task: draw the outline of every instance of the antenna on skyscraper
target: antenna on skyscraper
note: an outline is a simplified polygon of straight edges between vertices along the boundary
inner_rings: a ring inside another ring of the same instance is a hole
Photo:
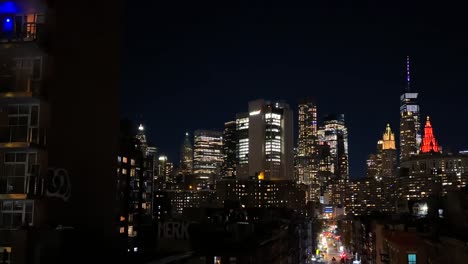
[[[406,64],[407,76],[407,92],[410,92],[410,59],[408,55],[407,58]]]

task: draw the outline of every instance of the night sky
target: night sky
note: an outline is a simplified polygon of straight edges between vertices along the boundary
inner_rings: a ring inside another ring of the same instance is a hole
[[[397,135],[399,124],[399,97],[405,86],[405,63],[407,54],[412,58],[412,89],[418,92],[422,116],[430,115],[436,136],[442,146],[468,150],[468,65],[468,45],[463,8],[454,6],[447,7],[428,4],[410,6],[407,0],[400,6],[394,1],[384,1],[390,5],[354,1],[345,5],[335,5],[325,1],[308,1],[303,4],[284,2],[228,1],[149,1],[144,3],[126,0],[125,11],[121,104],[122,116],[146,124],[148,139],[177,164],[179,157],[179,147],[186,131],[192,132],[196,129],[222,129],[224,122],[235,119],[235,113],[247,111],[247,102],[259,98],[285,100],[295,110],[295,129],[297,129],[297,103],[301,97],[316,97],[319,117],[335,112],[344,113],[349,131],[349,149],[351,178],[364,176],[366,156],[376,150],[376,143],[389,122]]]

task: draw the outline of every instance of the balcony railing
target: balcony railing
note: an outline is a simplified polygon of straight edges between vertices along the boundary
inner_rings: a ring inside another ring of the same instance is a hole
[[[25,126],[12,126],[10,127],[0,127],[0,147],[31,146],[29,145],[42,146],[46,145],[46,128],[28,128]]]

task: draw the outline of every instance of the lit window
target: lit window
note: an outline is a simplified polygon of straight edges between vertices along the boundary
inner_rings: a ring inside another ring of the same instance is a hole
[[[125,228],[124,227],[120,227],[120,232],[121,234],[125,232]]]
[[[123,163],[127,163],[128,162],[127,157],[123,157],[122,161],[123,159]]]
[[[408,254],[408,264],[416,264],[416,254]]]
[[[122,168],[122,174],[126,175],[127,174],[127,170],[124,168]]]

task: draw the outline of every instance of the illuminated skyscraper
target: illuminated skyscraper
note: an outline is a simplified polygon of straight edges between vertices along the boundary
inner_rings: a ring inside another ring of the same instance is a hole
[[[310,189],[309,191],[310,195],[309,199],[314,200],[318,200],[320,193],[319,183],[317,177],[318,165],[317,140],[317,108],[315,103],[310,99],[306,99],[299,104],[298,119],[298,126],[299,130],[298,141],[297,154],[295,158],[295,170],[297,174],[297,181],[308,185]]]
[[[388,123],[385,132],[382,139],[382,148],[380,156],[381,156],[381,177],[396,177],[397,157],[396,151],[396,147],[394,133],[392,132],[389,124]]]
[[[237,157],[236,156],[237,144],[236,121],[225,122],[223,136],[224,160],[223,167],[223,176],[235,176],[236,174]]]
[[[330,151],[330,146],[325,142],[319,142],[317,147],[318,157],[318,170],[317,174],[318,182],[320,190],[320,196],[322,197],[324,196],[330,182],[331,182],[332,176],[331,168],[332,166],[332,159]],[[323,202],[323,200],[320,201]]]
[[[166,179],[170,181],[174,181],[173,174],[173,170],[174,166],[172,162],[168,161],[167,160],[165,166],[164,171],[166,172],[164,172],[166,176]]]
[[[293,115],[291,110],[287,104],[280,102],[271,102],[260,99],[258,100],[249,102],[249,112],[248,117],[244,114],[238,115],[237,119],[239,164],[237,173],[238,177],[247,178],[250,176],[256,176],[263,172],[265,180],[293,180]],[[248,132],[248,137],[245,136]]]
[[[139,150],[146,156],[147,155],[147,151],[148,145],[145,132],[144,129],[144,127],[141,123],[138,128],[138,131],[136,137],[138,143],[137,148]]]
[[[249,174],[249,155],[248,157],[249,151],[249,113],[241,113],[236,115],[236,133],[237,137],[236,154],[237,163],[236,168],[236,175],[242,175],[244,176]]]
[[[305,100],[299,104],[298,121],[298,125],[299,131],[297,152],[298,180],[306,184],[311,184],[316,175],[317,169],[316,157],[317,155],[317,108],[314,102],[310,100]]]
[[[317,107],[315,103],[310,99],[308,99],[303,101],[299,104],[298,121],[299,134],[298,139],[298,156],[312,156],[316,154],[317,134]]]
[[[417,102],[418,94],[419,93],[411,92],[410,87],[410,64],[409,57],[407,57],[407,86],[404,93],[400,97],[400,143],[400,161],[408,159],[409,157],[418,153],[419,148],[421,141],[420,118],[420,110]]]
[[[424,130],[424,137],[421,146],[421,153],[429,153],[434,152],[432,153],[437,153],[441,152],[441,149],[436,140],[435,135],[434,137],[432,126],[430,122],[429,116],[427,116],[427,119]]]
[[[186,132],[183,144],[182,144],[180,154],[181,156],[180,161],[180,165],[181,171],[180,169],[181,174],[185,175],[189,175],[193,173],[193,150],[192,145],[189,134],[190,133]]]
[[[324,126],[318,133],[320,142],[325,143],[330,147],[330,153],[332,161],[330,170],[334,176],[334,180],[347,180],[349,175],[348,152],[348,134],[347,129],[345,125],[344,114],[334,114],[328,115],[325,119]]]
[[[383,177],[396,177],[396,168],[397,164],[396,149],[395,138],[394,134],[391,129],[389,124],[387,124],[386,128],[381,140],[378,140],[377,145],[377,154],[371,154],[367,162],[367,176],[373,178],[380,179]]]
[[[196,130],[194,136],[194,148],[193,171],[197,186],[201,188],[208,188],[220,176],[223,163],[223,143],[222,132],[206,130]]]
[[[327,145],[329,148],[330,163],[328,168],[331,178],[325,187],[321,189],[325,188],[332,193],[332,204],[337,205],[343,205],[344,203],[346,186],[349,179],[348,145],[348,133],[345,125],[344,114],[332,114],[325,117],[324,127],[318,131],[320,145]],[[322,163],[327,160],[321,160]],[[320,165],[323,169],[324,165]]]

